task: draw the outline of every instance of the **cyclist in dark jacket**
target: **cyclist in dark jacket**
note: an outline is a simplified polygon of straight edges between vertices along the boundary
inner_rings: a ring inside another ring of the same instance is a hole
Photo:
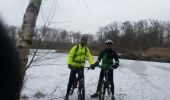
[[[114,90],[113,75],[113,69],[115,69],[119,66],[119,62],[118,57],[116,53],[117,52],[112,49],[113,41],[109,39],[105,41],[105,49],[101,51],[100,55],[99,55],[98,59],[95,63],[93,67],[92,65],[92,69],[96,68],[95,67],[95,66],[99,66],[100,61],[102,60],[101,69],[99,80],[97,88],[96,93],[95,93],[92,95],[90,96],[93,98],[99,97],[98,96],[101,85],[101,83],[104,77],[104,70],[108,70],[108,74],[107,74],[109,79],[110,85],[111,83],[111,88],[112,96],[113,100],[115,99],[114,96]],[[113,60],[114,58],[115,62],[113,64]]]

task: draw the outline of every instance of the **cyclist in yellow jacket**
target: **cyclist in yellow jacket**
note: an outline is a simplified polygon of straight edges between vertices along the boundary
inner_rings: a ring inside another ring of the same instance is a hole
[[[84,77],[84,71],[85,59],[87,58],[88,61],[91,67],[94,63],[94,62],[92,58],[91,54],[89,50],[86,46],[87,42],[87,38],[88,40],[87,36],[82,36],[81,41],[81,43],[77,45],[74,46],[70,51],[68,57],[68,68],[71,70],[70,75],[70,76],[67,88],[67,92],[65,98],[65,100],[67,100],[69,95],[69,93],[71,89],[71,87],[75,79],[76,75],[77,72],[78,74],[78,79],[83,79]]]

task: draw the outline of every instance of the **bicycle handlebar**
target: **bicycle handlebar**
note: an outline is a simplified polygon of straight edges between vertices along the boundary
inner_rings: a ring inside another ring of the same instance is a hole
[[[89,70],[93,68],[89,67],[83,67],[86,69],[87,68]],[[94,69],[97,67],[97,68],[101,68],[101,65],[99,65],[95,67]],[[110,68],[107,69],[114,69],[111,65]]]

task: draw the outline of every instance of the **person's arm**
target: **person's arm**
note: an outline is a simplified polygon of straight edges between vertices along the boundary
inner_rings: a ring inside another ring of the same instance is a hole
[[[101,51],[97,60],[94,64],[94,66],[99,66],[99,64],[102,58],[103,51]]]
[[[101,59],[102,59],[103,51],[101,51],[96,62],[100,63]]]
[[[113,52],[115,63],[113,66],[113,67],[115,70],[118,66],[119,68],[119,61],[118,56],[116,52],[116,51]]]
[[[86,56],[88,61],[90,65],[94,64],[94,62],[90,52],[88,48],[87,47],[87,51]]]
[[[112,52],[114,53],[114,56],[115,64],[118,63],[119,65],[119,61],[118,56],[116,52],[117,51]]]
[[[73,56],[75,55],[76,47],[78,46],[74,46],[70,51],[68,55],[68,64],[72,64],[73,60]]]

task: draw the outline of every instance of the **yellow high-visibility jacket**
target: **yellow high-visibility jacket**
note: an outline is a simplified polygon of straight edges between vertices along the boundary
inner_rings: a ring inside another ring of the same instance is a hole
[[[74,46],[73,47],[70,51],[68,57],[68,64],[69,64],[75,67],[76,68],[80,68],[84,67],[85,63],[85,61],[86,57],[90,65],[93,64],[94,64],[94,63],[93,59],[89,50],[86,46],[82,47],[79,43],[79,46],[76,54],[76,49],[78,45]],[[74,56],[75,54],[75,58]]]

